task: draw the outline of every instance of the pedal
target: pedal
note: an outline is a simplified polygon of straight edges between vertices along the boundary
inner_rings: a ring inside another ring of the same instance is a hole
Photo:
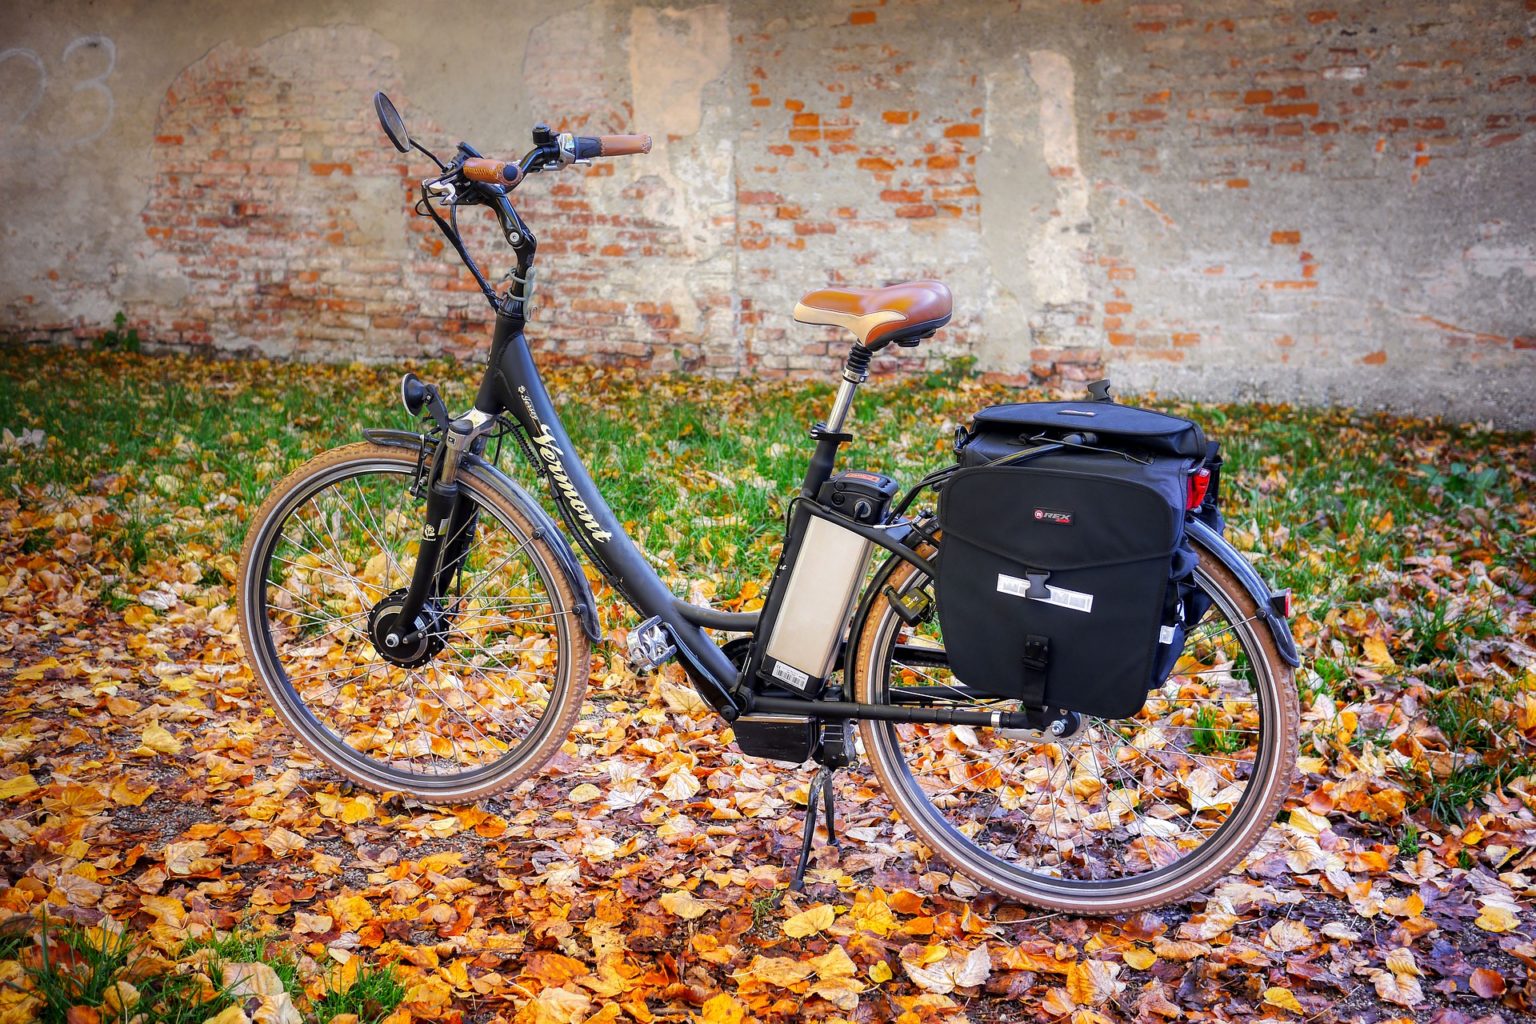
[[[627,643],[627,658],[629,666],[637,675],[651,672],[674,657],[678,649],[671,640],[668,630],[658,616],[653,616],[629,631]]]

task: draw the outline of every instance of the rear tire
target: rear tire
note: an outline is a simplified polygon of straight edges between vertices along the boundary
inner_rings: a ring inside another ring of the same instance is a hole
[[[255,513],[240,558],[237,599],[241,644],[278,716],[324,763],[365,788],[404,794],[431,803],[466,803],[519,783],[541,769],[563,744],[581,709],[590,670],[590,644],[575,611],[577,601],[549,542],[514,503],[472,469],[460,473],[460,485],[477,513],[462,572],[437,607],[440,625],[414,658],[386,659],[374,646],[369,622],[405,586],[426,503],[409,492],[418,459],[410,449],[361,442],[322,453],[281,481]]]
[[[1298,750],[1299,714],[1294,678],[1245,587],[1208,551],[1201,549],[1196,581],[1212,599],[1212,609],[1191,633],[1175,673],[1135,719],[1088,719],[1072,741],[1040,742],[993,730],[862,721],[859,726],[865,754],[900,815],[922,841],[955,869],[1002,894],[1038,906],[1075,914],[1103,915],[1125,913],[1185,899],[1227,873],[1262,838],[1292,787]],[[896,613],[886,590],[903,596],[929,583],[915,565],[897,563],[871,606],[856,647],[854,688],[857,701],[889,704],[893,677],[904,692],[932,686],[933,699],[942,699],[944,683],[955,679],[928,654],[906,656],[918,669],[898,662],[897,639],[909,646],[943,648],[936,619],[912,631]],[[1018,703],[997,701],[993,706],[1010,710]]]

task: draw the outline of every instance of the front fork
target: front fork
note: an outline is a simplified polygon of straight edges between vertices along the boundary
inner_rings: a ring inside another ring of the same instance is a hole
[[[429,598],[443,599],[466,558],[477,524],[478,510],[462,494],[458,477],[464,455],[483,450],[486,435],[495,427],[496,417],[474,408],[459,418],[448,423],[430,470],[424,523],[409,588],[393,620],[398,627],[381,638],[387,648],[411,648],[435,622],[435,616],[421,616]],[[407,623],[410,631],[400,633]]]

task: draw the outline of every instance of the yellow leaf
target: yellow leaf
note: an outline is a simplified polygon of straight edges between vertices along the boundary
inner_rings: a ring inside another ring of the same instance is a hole
[[[1288,988],[1278,987],[1270,987],[1265,991],[1263,999],[1266,1004],[1300,1014],[1305,1012],[1295,995]]]
[[[182,748],[179,740],[157,722],[153,722],[143,729],[141,736],[142,746],[139,750],[147,749],[152,752],[156,752],[172,755],[178,754]]]
[[[355,824],[373,817],[375,812],[374,800],[366,796],[361,796],[347,801],[342,808],[340,817],[343,822],[349,824]]]
[[[1273,948],[1282,952],[1290,952],[1307,947],[1315,941],[1311,930],[1303,923],[1291,920],[1281,920],[1271,927],[1267,934],[1268,944]]]
[[[686,920],[694,920],[717,908],[711,903],[697,899],[687,891],[673,891],[663,895],[659,901],[663,908],[673,914]]]
[[[1066,990],[1077,1005],[1090,1006],[1098,1005],[1111,998],[1126,986],[1118,980],[1120,965],[1104,961],[1088,960],[1074,962],[1069,966],[1066,979]]]
[[[596,786],[590,783],[583,783],[574,788],[569,795],[569,800],[574,803],[584,803],[599,799],[602,795],[602,791]]]
[[[49,657],[40,662],[15,673],[13,679],[19,682],[29,682],[42,680],[47,669],[60,668],[61,664],[55,657]]]
[[[1393,667],[1395,663],[1384,641],[1376,636],[1368,636],[1364,642],[1364,652],[1367,664],[1379,667]]]
[[[1295,807],[1290,810],[1289,824],[1300,831],[1309,835],[1317,835],[1329,829],[1331,824],[1326,817],[1317,814],[1301,807]]]
[[[924,966],[944,960],[949,954],[948,947],[941,943],[925,946],[916,961],[919,966]]]
[[[339,923],[345,930],[355,931],[365,923],[373,919],[373,908],[365,898],[359,895],[336,896],[326,902],[335,922]]]
[[[781,928],[785,935],[792,938],[803,938],[817,933],[829,927],[835,919],[835,911],[831,905],[821,904],[788,918]]]
[[[811,964],[797,961],[789,957],[768,957],[756,956],[748,967],[735,973],[738,981],[750,980],[783,988],[787,988],[807,980],[815,970]]]
[[[746,1009],[730,994],[722,992],[703,1003],[701,1021],[705,1024],[742,1024],[746,1019]]]
[[[0,781],[0,799],[9,799],[28,794],[35,791],[39,788],[38,784],[31,774],[25,774]]]
[[[1394,519],[1393,512],[1389,509],[1372,521],[1371,525],[1374,530],[1379,533],[1385,533],[1391,530],[1394,524]]]
[[[1383,1000],[1410,1008],[1423,1000],[1423,993],[1420,984],[1416,978],[1410,975],[1400,975],[1387,971],[1378,970],[1371,976],[1377,993]]]
[[[239,1004],[231,1004],[219,1013],[206,1019],[202,1024],[249,1024],[250,1019],[246,1015]]]
[[[1417,965],[1411,950],[1404,948],[1397,948],[1388,952],[1385,957],[1385,961],[1388,967],[1394,974],[1408,976],[1422,976],[1422,972]]]
[[[126,776],[119,776],[114,782],[110,790],[110,795],[113,801],[121,806],[139,806],[159,788],[151,782],[142,789],[135,789]]]
[[[856,973],[856,966],[840,945],[832,945],[827,953],[812,959],[811,963],[819,977],[825,979],[841,977],[853,977]]]
[[[1475,922],[1478,927],[1488,932],[1499,933],[1509,932],[1515,929],[1519,923],[1517,916],[1505,905],[1497,903],[1489,903],[1484,906]]]
[[[869,971],[869,976],[874,983],[879,984],[889,980],[893,977],[893,972],[887,961],[881,960],[874,964]]]
[[[262,844],[276,857],[282,857],[289,853],[307,846],[307,841],[301,836],[280,826],[271,830],[262,840]]]
[[[1126,964],[1137,970],[1146,970],[1156,962],[1158,958],[1155,953],[1147,949],[1137,947],[1124,951],[1122,958]]]

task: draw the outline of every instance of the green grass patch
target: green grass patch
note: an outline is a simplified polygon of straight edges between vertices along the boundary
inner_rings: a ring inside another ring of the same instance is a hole
[[[406,988],[390,965],[370,966],[364,965],[350,984],[339,990],[328,990],[323,997],[313,1003],[311,1010],[314,1019],[321,1024],[325,1024],[340,1014],[354,1014],[360,1024],[376,1024],[390,1014],[405,997]]]

